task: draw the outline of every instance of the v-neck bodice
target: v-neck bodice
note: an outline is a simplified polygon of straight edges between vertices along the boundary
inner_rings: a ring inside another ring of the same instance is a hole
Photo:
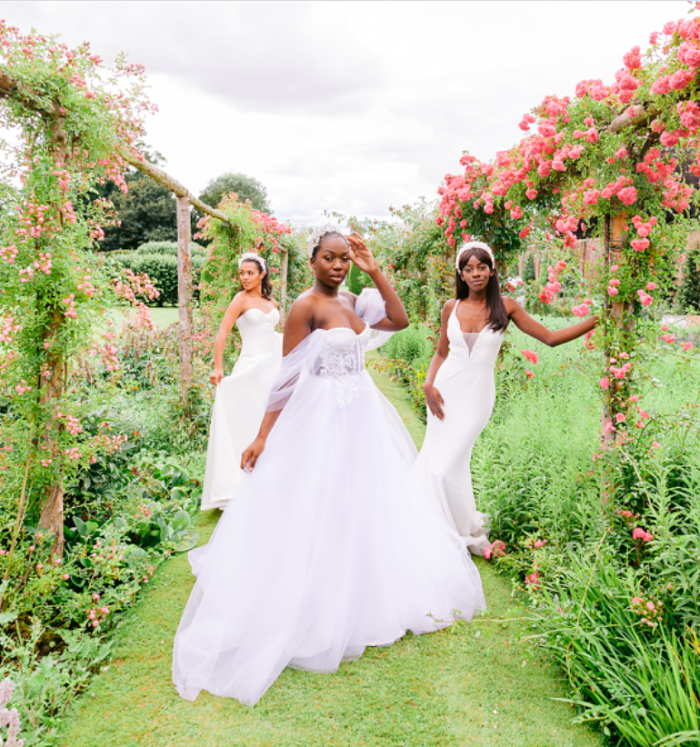
[[[504,337],[504,331],[494,331],[490,326],[486,326],[479,333],[466,333],[462,331],[457,315],[457,311],[460,301],[457,301],[449,318],[447,332],[450,349],[450,355],[462,358],[466,361],[494,366]]]

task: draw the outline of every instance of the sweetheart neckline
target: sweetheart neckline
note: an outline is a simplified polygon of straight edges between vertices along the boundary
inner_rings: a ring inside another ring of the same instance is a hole
[[[268,312],[264,312],[260,309],[254,307],[247,310],[241,314],[239,318],[252,311],[257,311],[264,315],[265,316],[267,316],[275,311],[278,311],[278,309],[274,307],[269,311]]]

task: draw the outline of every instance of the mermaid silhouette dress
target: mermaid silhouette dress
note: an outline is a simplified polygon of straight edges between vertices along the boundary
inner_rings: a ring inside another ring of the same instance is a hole
[[[243,452],[256,436],[265,412],[269,392],[281,362],[281,345],[282,335],[274,330],[280,319],[278,310],[274,308],[267,313],[257,309],[249,309],[236,319],[242,342],[241,352],[231,374],[223,379],[217,387],[211,422],[204,482],[201,509],[225,508],[239,485],[243,472],[240,467],[240,460]]]
[[[442,514],[450,525],[461,537],[471,552],[481,555],[489,543],[487,531],[488,517],[477,510],[472,485],[470,463],[473,446],[490,419],[495,401],[494,371],[496,361],[505,333],[487,327],[478,333],[462,333],[457,315],[458,300],[448,320],[447,331],[450,353],[436,374],[434,384],[444,399],[444,420],[440,420],[428,410],[426,435],[419,455],[412,469],[411,475],[426,496]]]
[[[359,658],[366,646],[390,645],[410,630],[416,634],[436,631],[458,617],[468,619],[485,605],[479,574],[464,544],[434,509],[411,489],[407,473],[416,453],[403,422],[364,369],[364,353],[374,341],[370,326],[386,316],[379,292],[363,291],[355,310],[368,325],[359,335],[347,327],[314,331],[284,359],[267,408],[282,409],[253,472],[244,474],[238,493],[223,514],[208,545],[189,554],[197,580],[180,623],[174,644],[173,680],[181,697],[194,701],[201,689],[253,705],[287,666],[320,672],[335,671],[342,660]]]

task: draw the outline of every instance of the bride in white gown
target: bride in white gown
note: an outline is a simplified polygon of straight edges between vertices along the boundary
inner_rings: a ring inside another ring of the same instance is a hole
[[[239,276],[242,289],[231,302],[221,323],[214,346],[215,367],[209,381],[217,387],[211,422],[201,508],[205,510],[225,507],[237,488],[243,473],[240,467],[240,455],[257,433],[264,414],[270,389],[281,364],[282,335],[274,330],[280,319],[275,302],[270,299],[271,287],[264,258],[252,252],[245,252],[239,259]],[[226,339],[234,324],[238,327],[242,344],[241,351],[231,374],[225,378],[223,374],[223,351]]]
[[[489,544],[487,517],[477,510],[472,485],[470,463],[474,443],[490,420],[495,400],[494,367],[510,319],[523,332],[552,347],[576,339],[594,328],[598,320],[593,317],[561,330],[550,331],[531,317],[513,298],[501,298],[493,253],[488,245],[481,242],[471,242],[460,247],[456,260],[456,298],[447,302],[444,307],[438,347],[429,367],[424,387],[428,410],[426,435],[421,451],[412,471],[412,476],[473,553],[482,555]]]
[[[462,542],[425,500],[413,493],[406,475],[416,452],[401,419],[373,383],[364,366],[364,352],[371,344],[374,330],[392,332],[409,324],[403,306],[362,241],[323,227],[310,240],[316,284],[293,304],[285,328],[284,359],[258,436],[242,455],[248,471],[233,502],[226,509],[208,545],[189,554],[197,580],[182,618],[174,643],[173,680],[182,698],[194,700],[202,689],[253,705],[287,666],[322,672],[335,671],[342,660],[358,658],[367,646],[390,645],[410,630],[416,634],[436,631],[457,618],[468,619],[485,604],[478,572]],[[365,290],[359,297],[339,290],[352,262],[369,274],[378,290]]]

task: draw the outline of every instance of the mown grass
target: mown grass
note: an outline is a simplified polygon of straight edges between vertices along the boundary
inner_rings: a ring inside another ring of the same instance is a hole
[[[185,555],[174,557],[159,570],[152,587],[126,620],[114,660],[93,683],[65,720],[62,744],[66,747],[179,747],[194,745],[213,747],[359,747],[428,747],[490,747],[496,743],[510,747],[589,747],[600,744],[598,736],[582,726],[572,724],[573,708],[551,699],[564,696],[561,674],[539,648],[517,639],[528,631],[511,596],[510,585],[485,562],[477,559],[490,609],[485,616],[432,635],[405,638],[390,648],[370,648],[359,661],[342,665],[336,674],[321,675],[286,669],[255,708],[202,693],[195,704],[179,699],[170,681],[172,640],[193,582]],[[398,384],[373,371],[373,378],[396,407],[419,444],[424,429]],[[201,541],[206,542],[218,519],[211,511],[198,520]]]

